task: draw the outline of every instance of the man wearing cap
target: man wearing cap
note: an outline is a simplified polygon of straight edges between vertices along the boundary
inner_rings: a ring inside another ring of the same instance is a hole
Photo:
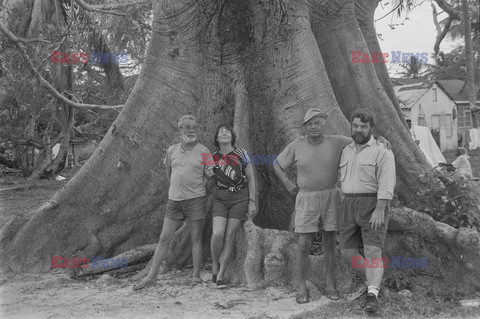
[[[406,118],[406,122],[411,134],[413,139],[414,139],[416,144],[418,145],[421,142],[417,139],[416,135],[415,130],[412,125],[412,120],[408,118]]]
[[[378,309],[378,295],[383,275],[383,269],[382,250],[386,234],[389,217],[389,203],[392,198],[396,180],[394,154],[384,145],[377,143],[372,133],[375,124],[373,115],[367,110],[356,110],[353,114],[351,120],[351,134],[354,141],[344,148],[341,156],[340,167],[340,179],[342,191],[345,195],[339,214],[339,233],[341,253],[352,266],[353,270],[368,284],[368,292],[366,298],[365,308],[368,312],[375,313]],[[364,260],[363,267],[354,266],[354,260]],[[365,259],[361,255],[360,249],[363,248]]]
[[[193,263],[194,267],[192,284],[201,283],[200,272],[203,246],[202,239],[206,200],[206,180],[213,176],[213,169],[202,160],[206,154],[210,155],[209,149],[197,141],[197,121],[193,115],[185,115],[179,118],[178,126],[182,141],[168,148],[164,162],[167,173],[167,179],[170,183],[165,216],[161,235],[152,260],[152,264],[148,274],[138,285],[134,285],[133,289],[138,290],[150,286],[155,285],[160,265],[166,259],[170,243],[173,238],[178,225],[185,219],[189,221],[191,228]]]
[[[277,158],[278,165],[274,165],[275,171],[287,189],[292,195],[296,195],[295,212],[295,231],[298,236],[297,262],[299,290],[296,299],[298,303],[307,303],[309,299],[306,282],[309,263],[309,253],[313,236],[319,229],[319,221],[322,225],[322,236],[327,264],[326,287],[328,299],[338,300],[340,297],[335,288],[335,269],[336,265],[335,248],[335,233],[338,229],[337,215],[336,210],[340,200],[339,192],[335,185],[337,181],[340,158],[342,149],[352,141],[349,137],[335,135],[324,135],[326,115],[316,108],[307,111],[304,117],[303,125],[306,131],[307,135],[298,138],[287,146]],[[296,182],[289,179],[285,171],[290,165],[295,165],[297,169],[297,178]]]

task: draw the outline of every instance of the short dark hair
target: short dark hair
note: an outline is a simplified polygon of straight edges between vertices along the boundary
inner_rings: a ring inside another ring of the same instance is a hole
[[[236,135],[232,127],[228,124],[220,124],[217,128],[214,138],[214,145],[218,148],[220,147],[219,143],[217,140],[219,132],[221,128],[225,128],[231,133],[232,137],[231,145],[234,146],[235,146],[236,140]]]
[[[369,110],[365,109],[357,109],[359,110],[355,110],[351,117],[351,122],[350,120],[351,124],[355,118],[359,118],[362,122],[367,123],[367,122],[371,124],[369,125],[373,128],[375,123],[374,116]]]

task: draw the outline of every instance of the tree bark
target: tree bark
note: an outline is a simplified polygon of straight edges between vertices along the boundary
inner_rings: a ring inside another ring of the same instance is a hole
[[[351,51],[369,52],[359,26],[355,17],[355,2],[351,0],[344,1],[332,1],[328,10],[317,9],[318,15],[314,20],[313,27],[315,36],[318,42],[336,98],[342,110],[348,119],[357,108],[368,108],[376,115],[376,132],[382,135],[391,142],[397,165],[397,174],[408,187],[405,191],[411,196],[415,196],[415,189],[422,188],[422,182],[418,176],[431,168],[425,157],[407,129],[402,122],[379,80],[373,65],[368,63],[352,63]],[[336,12],[333,19],[330,13],[331,11]]]
[[[355,3],[355,13],[357,21],[369,50],[370,55],[373,53],[377,53],[382,54],[374,24],[374,12],[378,5],[378,0],[371,1],[367,0],[357,0]],[[380,63],[374,63],[375,71],[379,80],[391,102],[394,106],[397,113],[405,127],[407,127],[404,116],[402,112],[387,70],[386,63],[378,62]]]
[[[474,65],[473,50],[471,28],[471,23],[470,19],[469,10],[468,0],[462,0],[463,22],[464,22],[465,56],[467,71],[466,84],[469,101],[469,106],[473,113],[479,109],[476,104],[476,95],[474,75]],[[478,115],[480,113],[477,113],[475,127],[480,126]]]
[[[0,230],[0,245],[1,267],[13,271],[47,271],[51,265],[50,256],[74,257],[115,256],[138,246],[157,243],[162,223],[168,188],[162,163],[167,147],[176,142],[176,123],[181,114],[197,115],[201,128],[200,141],[208,146],[218,124],[225,122],[234,125],[239,135],[239,145],[256,154],[278,154],[288,143],[301,134],[303,114],[311,107],[319,107],[329,115],[328,134],[349,134],[348,118],[358,107],[367,107],[377,114],[377,131],[392,142],[400,175],[410,188],[420,187],[418,173],[429,168],[402,122],[383,85],[374,66],[366,64],[351,64],[351,50],[369,51],[357,21],[354,1],[333,1],[323,2],[268,0],[245,1],[183,0],[162,0],[154,3],[153,33],[142,71],[132,92],[120,114],[95,152],[72,180],[29,218],[19,217],[10,221]],[[254,223],[246,222],[236,241],[235,260],[229,268],[233,281],[253,287],[270,283],[293,285],[295,236],[280,229],[287,229],[295,201],[281,186],[270,165],[260,165],[255,168],[259,187],[259,215]],[[188,223],[180,228],[170,250],[169,265],[180,266],[189,262],[190,255]],[[312,280],[322,285],[317,271],[323,267],[322,258],[314,258]],[[344,288],[351,285],[351,277],[344,275],[347,268],[343,263],[339,268],[339,278]],[[206,254],[212,223],[207,219],[204,237]],[[399,223],[400,231],[409,231],[412,223]],[[368,27],[362,32],[373,32]]]

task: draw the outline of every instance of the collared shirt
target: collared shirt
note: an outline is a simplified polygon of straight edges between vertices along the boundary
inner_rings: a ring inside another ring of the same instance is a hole
[[[171,172],[169,192],[169,199],[178,201],[200,197],[206,195],[206,191],[205,187],[207,178],[213,175],[212,166],[203,161],[205,154],[210,154],[210,150],[202,144],[198,143],[192,148],[184,151],[181,147],[181,143],[178,144],[172,145],[167,151],[164,163],[166,167],[171,166],[172,172]]]
[[[308,136],[303,136],[298,138],[286,147],[277,158],[278,163],[284,170],[295,164],[297,171],[297,184],[299,188],[312,189],[320,189],[334,186],[337,181],[338,175],[338,167],[342,150],[352,139],[348,137],[337,135],[324,135],[322,143],[315,145],[308,143]]]
[[[452,161],[452,166],[454,166],[461,174],[465,175],[470,178],[472,177],[472,172],[471,165],[468,159],[468,155],[460,155],[453,163]]]
[[[392,199],[396,180],[394,154],[382,144],[378,144],[373,135],[368,142],[357,152],[355,142],[350,143],[343,150],[340,163],[340,178],[342,190],[345,194],[360,193],[377,193],[377,199]]]

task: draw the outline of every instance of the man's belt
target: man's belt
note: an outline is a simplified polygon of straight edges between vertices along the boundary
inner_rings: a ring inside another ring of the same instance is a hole
[[[328,185],[330,186],[314,187],[303,187],[299,188],[300,190],[307,191],[320,191],[332,189],[334,189],[337,187],[334,185]]]
[[[345,194],[344,193],[345,197],[377,197],[377,193],[347,193],[349,194]]]

